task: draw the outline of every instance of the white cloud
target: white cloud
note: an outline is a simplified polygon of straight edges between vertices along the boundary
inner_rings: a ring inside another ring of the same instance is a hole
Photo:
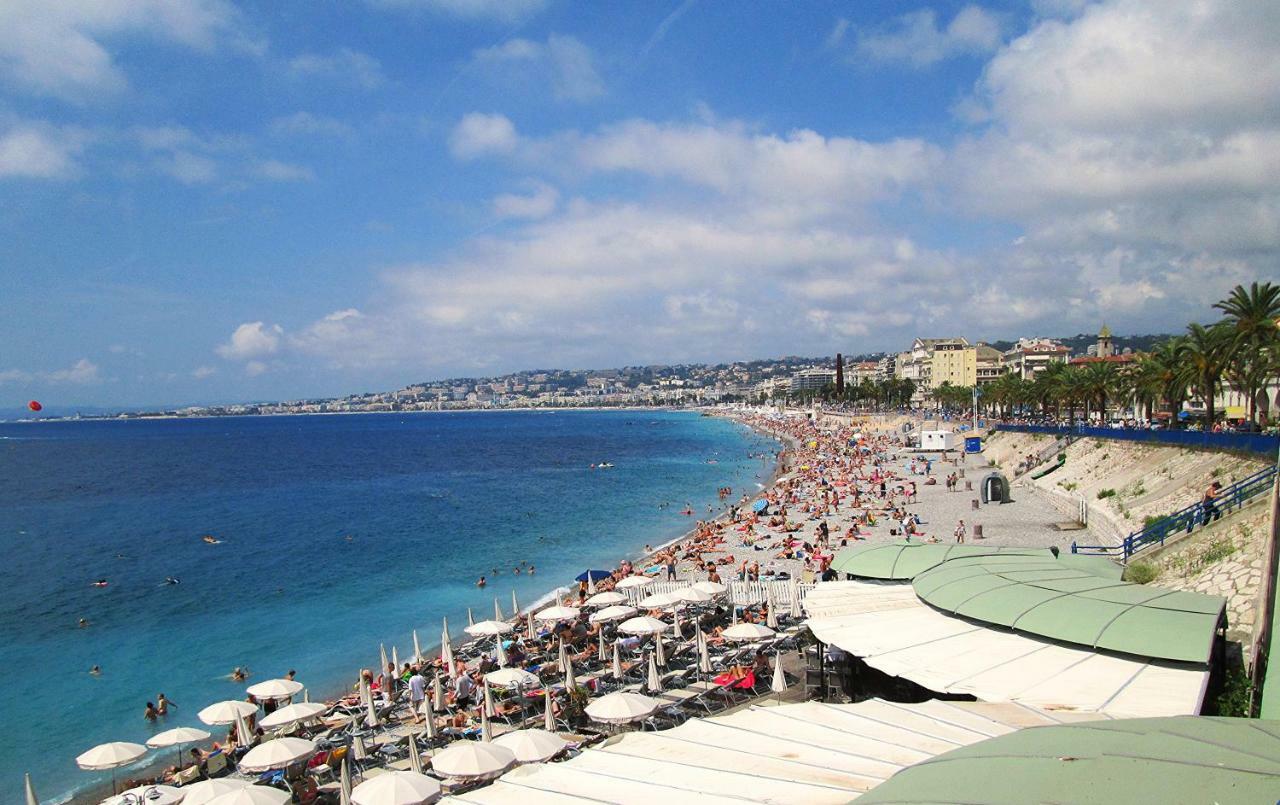
[[[217,372],[216,368],[206,365],[202,365],[193,370],[190,374],[194,379],[205,379],[212,376]]]
[[[550,34],[544,44],[517,37],[494,47],[477,50],[472,58],[478,68],[494,73],[495,79],[509,86],[513,81],[530,80],[542,81],[549,84],[555,97],[562,100],[589,101],[599,97],[605,93],[604,84],[595,67],[593,52],[583,43],[571,35]]]
[[[349,82],[368,90],[376,89],[386,82],[380,62],[372,56],[349,48],[344,47],[329,55],[315,54],[302,54],[290,60],[289,69],[295,76],[316,76],[328,79]]]
[[[157,170],[186,185],[204,184],[214,181],[218,176],[217,164],[207,157],[183,150],[179,150],[156,158],[153,163]]]
[[[464,159],[470,159],[489,154],[500,154],[513,152],[519,141],[514,125],[508,118],[500,114],[469,113],[462,118],[450,136],[450,149],[454,156]]]
[[[251,360],[245,364],[244,370],[246,375],[250,377],[254,377],[259,376],[265,373],[269,370],[269,365],[261,361]]]
[[[493,19],[499,21],[510,22],[522,19],[545,8],[548,0],[367,0],[371,5],[391,9],[432,11],[469,19]]]
[[[945,27],[940,27],[936,12],[930,8],[902,15],[883,28],[859,31],[855,53],[856,57],[879,62],[899,62],[918,67],[926,67],[957,55],[980,55],[992,52],[999,46],[1001,39],[1001,23],[997,16],[976,5],[969,5],[960,10]],[[839,38],[843,38],[844,32],[838,24],[832,36],[839,32]]]
[[[222,357],[233,360],[242,360],[256,358],[273,354],[279,350],[284,330],[278,325],[267,325],[261,321],[240,324],[233,333],[227,343],[217,347],[215,351]]]
[[[544,182],[532,181],[528,184],[530,189],[527,194],[502,194],[493,199],[493,208],[496,215],[502,218],[511,218],[534,219],[543,218],[555,211],[559,198],[559,193],[556,188]]]
[[[0,131],[0,178],[13,177],[49,179],[60,179],[70,177],[77,172],[76,156],[80,153],[86,138],[84,134],[73,129],[61,128],[42,123],[18,121]]]
[[[99,367],[87,358],[82,358],[68,368],[42,374],[42,379],[57,383],[66,383],[82,385],[94,384],[100,381]]]
[[[207,52],[225,44],[237,49],[255,51],[263,47],[245,32],[239,12],[226,0],[193,0],[177,4],[163,0],[10,0],[0,4],[0,81],[26,93],[83,103],[121,92],[128,84],[124,71],[115,62],[109,49],[112,39],[141,35]]]
[[[276,160],[264,160],[257,165],[257,173],[264,178],[274,181],[286,182],[303,181],[311,181],[315,179],[315,174],[309,167],[287,163]]]
[[[275,136],[306,135],[349,136],[352,132],[351,127],[342,121],[333,118],[304,111],[300,111],[292,114],[275,118],[268,126],[268,130]]]

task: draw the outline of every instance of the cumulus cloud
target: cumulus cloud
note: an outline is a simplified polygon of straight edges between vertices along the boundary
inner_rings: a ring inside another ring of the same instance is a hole
[[[502,194],[496,197],[493,202],[494,213],[499,217],[504,218],[536,219],[546,217],[555,211],[559,198],[559,193],[556,188],[544,182],[534,180],[529,183],[529,192],[525,194]]]
[[[310,181],[315,179],[314,171],[308,167],[284,162],[278,160],[271,159],[260,162],[257,166],[256,171],[262,177],[273,181],[284,182]]]
[[[56,370],[31,372],[15,369],[0,371],[0,383],[10,382],[27,384],[33,382],[42,382],[58,384],[91,385],[101,381],[99,367],[87,358],[81,358],[69,367]]]
[[[511,153],[520,142],[514,124],[506,116],[499,114],[469,113],[462,118],[451,134],[449,143],[452,154],[460,159],[470,159],[489,154],[498,154]]]
[[[302,54],[290,60],[288,66],[291,73],[301,77],[318,77],[352,83],[367,90],[376,89],[386,82],[380,62],[372,56],[349,48],[343,47],[331,54]]]
[[[929,8],[902,15],[884,27],[859,32],[854,53],[855,57],[878,62],[898,62],[924,68],[946,59],[961,55],[984,55],[997,49],[1001,40],[1001,21],[996,15],[976,5],[969,5],[960,10],[945,26],[939,24],[937,13]],[[829,45],[844,39],[845,27],[838,24],[828,38]]]
[[[588,101],[599,97],[605,93],[604,84],[595,67],[593,52],[577,38],[567,35],[551,34],[544,43],[516,37],[494,47],[477,50],[473,55],[473,62],[480,70],[490,72],[496,79],[509,86],[512,81],[536,80],[548,84],[557,99],[575,101]]]
[[[109,51],[112,40],[129,36],[145,36],[207,52],[224,45],[243,50],[260,51],[262,45],[246,32],[236,7],[224,0],[194,0],[177,4],[162,0],[66,0],[57,3],[40,0],[11,0],[0,4],[0,80],[17,90],[39,96],[50,96],[75,102],[84,102],[121,92],[129,84],[126,76]]]
[[[306,135],[347,136],[351,134],[351,126],[337,119],[304,111],[299,111],[292,114],[275,118],[268,124],[268,129],[273,135],[280,136]]]
[[[36,179],[63,179],[74,175],[78,170],[76,158],[81,151],[87,138],[85,134],[75,129],[28,121],[14,121],[6,127],[0,121],[0,178],[13,177]]]
[[[279,325],[267,325],[261,321],[240,324],[229,338],[228,342],[217,347],[215,351],[222,357],[232,360],[246,360],[274,354],[279,350],[284,331]]]
[[[190,374],[194,378],[198,380],[205,379],[214,375],[217,371],[215,367],[204,365],[202,365],[193,370]]]
[[[372,6],[390,9],[432,11],[462,18],[479,20],[490,19],[505,22],[511,22],[522,19],[545,8],[548,0],[367,0]]]

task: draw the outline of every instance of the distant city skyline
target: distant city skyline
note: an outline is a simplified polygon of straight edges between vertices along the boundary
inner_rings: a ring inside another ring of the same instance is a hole
[[[0,347],[0,410],[37,398],[57,408],[337,397],[436,378],[497,376],[529,368],[734,362],[772,356],[894,351],[914,337],[963,334],[972,341],[1094,331],[1104,321],[1121,332],[1166,332],[1215,317],[1209,306],[1235,284],[1280,279],[1280,138],[1280,5],[1263,2],[1127,0],[880,4],[571,3],[564,0],[371,0],[342,4],[137,0],[127,3],[17,1],[0,6]]]

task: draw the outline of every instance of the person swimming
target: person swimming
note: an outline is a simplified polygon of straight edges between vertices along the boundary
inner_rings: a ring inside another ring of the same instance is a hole
[[[202,541],[208,544],[221,544],[221,541],[211,535],[206,534],[201,537]]]
[[[107,579],[99,579],[91,583],[91,586],[102,588],[108,586],[109,583]]]
[[[164,584],[171,585],[175,585],[180,583],[180,579],[172,576],[167,576]]]
[[[236,667],[231,674],[232,681],[239,682],[243,682],[247,677],[246,670],[240,667]]]
[[[486,577],[482,575],[475,584],[479,588],[483,588],[487,585]]]
[[[89,672],[91,675],[100,676],[101,674],[101,669],[99,665],[93,665]]]
[[[81,617],[78,621],[78,628],[84,628],[88,627],[90,623],[87,618]]]

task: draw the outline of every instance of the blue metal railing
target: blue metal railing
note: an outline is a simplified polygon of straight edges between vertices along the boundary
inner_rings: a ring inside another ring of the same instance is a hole
[[[992,426],[998,431],[1047,434],[1061,437],[1066,436],[1087,437],[1208,449],[1228,450],[1255,453],[1274,458],[1280,449],[1280,435],[1249,433],[1220,433],[1193,431],[1167,430],[1117,429],[1099,427],[1023,425],[997,423]]]
[[[1125,538],[1120,546],[1088,546],[1072,543],[1072,553],[1105,555],[1122,557],[1126,561],[1137,552],[1148,547],[1164,544],[1167,538],[1180,532],[1190,533],[1198,525],[1207,525],[1211,517],[1214,522],[1223,515],[1239,509],[1249,500],[1271,490],[1278,469],[1274,465],[1265,468],[1244,479],[1221,490],[1216,498],[1212,512],[1206,510],[1201,501],[1153,522]]]

